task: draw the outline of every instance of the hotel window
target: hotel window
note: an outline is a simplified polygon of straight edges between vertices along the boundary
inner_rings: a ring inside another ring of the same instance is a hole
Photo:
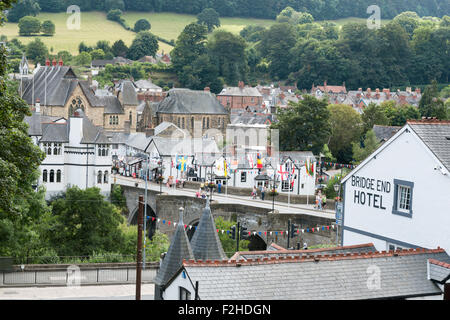
[[[97,183],[100,184],[102,183],[102,171],[98,171],[97,179]]]
[[[191,129],[194,129],[194,117],[192,117],[191,120]]]
[[[108,182],[108,171],[105,171],[104,174],[104,183],[107,184]]]
[[[43,170],[43,182],[47,182],[48,176],[48,171],[47,170]]]
[[[182,287],[179,287],[179,300],[191,300],[191,295],[190,291],[189,291],[186,289]]]
[[[247,172],[241,172],[241,182],[246,182],[247,174]]]
[[[50,177],[49,182],[52,183],[55,181],[55,175],[54,170],[50,170]]]
[[[412,217],[412,203],[414,183],[412,182],[394,179],[394,201],[392,213],[395,214],[407,217]]]
[[[206,120],[207,119],[203,118],[203,124],[202,129],[205,129],[206,125],[205,126]]]
[[[59,183],[61,182],[61,170],[57,170],[56,178],[56,182]]]

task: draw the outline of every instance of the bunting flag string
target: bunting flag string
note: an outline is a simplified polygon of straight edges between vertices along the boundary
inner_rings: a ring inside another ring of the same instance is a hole
[[[249,231],[246,231],[250,237],[251,235],[255,236],[257,235],[261,236],[263,235],[266,236],[279,236],[277,235],[286,236],[290,234],[289,230],[276,230],[266,231],[253,230]],[[298,235],[301,233],[314,233],[321,232],[330,231],[330,227],[334,230],[336,225],[324,225],[322,226],[317,226],[309,228],[296,229],[295,233]],[[168,226],[173,226],[175,229],[178,224],[179,223],[168,220],[151,217],[152,222],[161,223]],[[231,232],[231,230],[226,230],[217,228],[216,231],[223,234],[226,232],[228,236]],[[185,229],[189,228],[190,231],[193,227],[196,231],[197,226],[190,225],[184,224]],[[147,220],[150,220],[150,216],[147,216]]]
[[[327,162],[323,161],[321,162],[320,162],[323,167],[323,165],[328,166],[338,166],[347,168],[352,169],[356,168],[357,166],[358,165],[347,164],[343,164],[331,162]]]

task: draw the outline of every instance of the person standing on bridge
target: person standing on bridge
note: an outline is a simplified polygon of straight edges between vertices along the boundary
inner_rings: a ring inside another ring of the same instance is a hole
[[[222,185],[220,180],[219,179],[218,186],[218,192],[220,195],[221,191]]]
[[[266,189],[267,188],[263,185],[261,189],[261,200],[262,200],[264,201]]]

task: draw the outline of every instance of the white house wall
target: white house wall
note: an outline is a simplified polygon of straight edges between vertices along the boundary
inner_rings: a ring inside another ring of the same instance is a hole
[[[195,290],[186,273],[186,277],[187,278],[183,279],[181,271],[177,276],[170,284],[165,290],[163,294],[163,299],[166,300],[179,300],[179,288],[182,287],[189,291],[191,294],[191,300],[194,300],[195,296]]]
[[[349,176],[345,182],[345,196],[343,245],[352,245],[362,243],[373,242],[378,250],[388,250],[388,244],[395,240],[399,246],[408,248],[407,243],[412,247],[436,248],[440,246],[450,253],[450,199],[449,195],[450,185],[450,177],[434,169],[438,162],[431,152],[413,132],[403,132],[389,145],[377,155],[375,159],[368,162]],[[394,198],[394,179],[414,182],[412,197],[412,218],[392,213]],[[355,198],[355,192],[373,193],[377,195],[376,208],[373,201],[369,207],[367,199],[365,205],[359,204]],[[361,177],[374,179],[374,190],[363,189],[352,185],[352,178]],[[377,190],[380,183],[390,183],[390,190]]]

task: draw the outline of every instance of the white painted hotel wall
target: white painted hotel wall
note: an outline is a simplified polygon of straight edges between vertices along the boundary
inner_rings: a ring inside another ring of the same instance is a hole
[[[387,142],[385,148],[380,153],[376,152],[369,157],[377,156],[352,172],[345,182],[345,195],[344,226],[349,227],[399,241],[427,248],[436,248],[440,246],[450,253],[450,176],[433,169],[440,164],[438,160],[413,131],[405,132],[405,127],[391,140]],[[382,204],[385,210],[366,205],[354,204],[355,191],[369,191],[352,186],[352,176],[371,178],[390,182],[391,188],[389,193],[375,191],[373,192],[382,196]],[[394,179],[409,181],[414,183],[412,199],[412,218],[397,215],[392,213],[394,197]],[[388,250],[387,241],[379,240],[349,231],[344,230],[343,237],[343,245],[350,245],[373,242],[378,250]]]
[[[189,291],[191,294],[191,300],[195,300],[195,289],[192,284],[186,272],[186,278],[181,277],[183,276],[181,271],[165,290],[163,294],[163,299],[166,300],[179,300],[179,288],[182,287]]]

